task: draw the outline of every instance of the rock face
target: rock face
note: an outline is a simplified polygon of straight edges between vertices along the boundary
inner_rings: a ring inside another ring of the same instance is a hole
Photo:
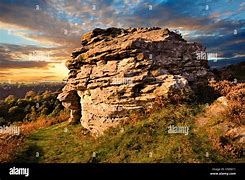
[[[58,98],[63,104],[67,108],[71,110],[70,122],[77,122],[81,121],[82,125],[93,133],[100,134],[106,129],[117,124],[128,116],[128,112],[142,109],[142,105],[147,106],[151,104],[157,96],[163,96],[167,97],[171,93],[179,93],[184,91],[182,90],[197,92],[202,87],[207,85],[208,64],[206,59],[198,58],[198,53],[206,51],[201,44],[188,42],[179,35],[166,29],[156,28],[139,28],[121,29],[117,28],[97,29],[83,35],[81,39],[82,46],[74,51],[71,59],[66,62],[66,66],[70,70],[67,84]]]

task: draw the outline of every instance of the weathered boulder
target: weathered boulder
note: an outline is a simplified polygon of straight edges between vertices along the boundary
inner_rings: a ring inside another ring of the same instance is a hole
[[[179,93],[185,91],[197,93],[199,89],[207,85],[207,80],[208,66],[207,59],[201,59],[197,57],[199,52],[204,52],[205,48],[201,44],[188,42],[179,35],[166,29],[157,28],[153,28],[139,28],[121,29],[117,28],[97,29],[83,35],[81,39],[82,47],[75,50],[72,54],[72,58],[66,62],[66,66],[70,70],[67,83],[59,97],[65,107],[71,109],[71,121],[75,122],[80,120],[82,125],[93,133],[100,134],[109,127],[114,126],[124,119],[128,117],[128,112],[140,110],[144,106],[150,106],[157,96],[163,96],[167,97],[170,93]]]

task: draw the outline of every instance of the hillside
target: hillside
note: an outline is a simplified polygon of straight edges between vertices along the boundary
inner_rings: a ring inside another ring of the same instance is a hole
[[[212,81],[209,86],[215,88],[212,94],[217,100],[210,100],[209,104],[196,101],[181,101],[174,99],[170,100],[162,99],[157,99],[153,109],[131,114],[128,120],[113,128],[108,129],[102,136],[97,137],[84,128],[80,124],[74,125],[70,125],[68,121],[69,114],[65,111],[61,110],[54,115],[44,116],[41,113],[35,120],[27,122],[14,122],[13,125],[21,127],[21,131],[20,135],[0,135],[0,162],[27,162],[46,163],[82,162],[86,163],[95,162],[112,162],[116,163],[123,162],[177,162],[194,163],[209,162],[245,162],[243,149],[244,135],[244,119],[245,115],[244,102],[244,83],[235,84],[228,81],[222,81],[218,82]],[[189,127],[184,131],[176,133],[169,130],[170,127]]]
[[[169,105],[155,112],[145,119],[141,116],[134,116],[134,121],[130,122],[126,122],[121,126],[108,130],[103,136],[96,138],[86,133],[88,132],[79,125],[68,126],[67,122],[60,123],[49,127],[40,129],[31,134],[27,137],[26,142],[22,144],[21,149],[17,154],[13,162],[35,162],[44,163],[42,162],[71,163],[114,162],[114,163],[127,162],[177,162],[192,163],[209,162],[244,162],[245,159],[239,155],[234,157],[230,154],[223,155],[213,146],[212,142],[208,137],[206,133],[207,129],[196,125],[206,107],[205,105],[193,105],[181,104],[179,105]],[[190,128],[188,135],[180,134],[168,134],[168,127],[172,124],[183,126],[189,126]]]

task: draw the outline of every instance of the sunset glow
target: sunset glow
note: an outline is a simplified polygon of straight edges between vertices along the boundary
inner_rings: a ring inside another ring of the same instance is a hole
[[[198,0],[194,3],[187,0],[180,1],[176,0],[166,0],[144,1],[146,0],[122,1],[105,0],[101,1],[75,0],[68,1],[60,0],[56,1],[50,0],[35,0],[31,1],[23,0],[4,0],[0,2],[0,81],[27,82],[48,80],[62,81],[67,75],[68,71],[64,64],[65,60],[69,59],[73,49],[80,46],[80,39],[81,35],[97,27],[101,28],[116,27],[133,27],[152,26],[167,27],[172,30],[178,29],[183,36],[188,40],[199,42],[205,45],[208,51],[222,55],[218,60],[227,59],[234,61],[244,59],[243,51],[245,40],[245,23],[244,19],[245,15],[245,3],[241,0],[220,0],[216,1]]]

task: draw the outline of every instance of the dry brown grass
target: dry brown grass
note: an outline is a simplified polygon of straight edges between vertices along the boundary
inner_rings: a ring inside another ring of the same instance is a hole
[[[238,130],[240,128],[244,129],[245,119],[245,83],[240,83],[236,84],[225,80],[226,81],[212,81],[210,84],[214,89],[215,92],[221,96],[225,96],[227,100],[227,104],[225,106],[221,103],[216,102],[209,106],[202,115],[202,117],[197,118],[197,123],[198,127],[203,126],[202,130],[203,130],[204,135],[207,134],[209,139],[212,143],[214,148],[218,150],[222,156],[227,157],[233,157],[238,158],[241,156],[241,152],[242,148],[239,139],[235,138],[232,136],[227,136],[228,132],[233,131],[239,133]]]
[[[231,82],[224,80],[226,81],[214,81],[210,82],[210,86],[212,86],[216,92],[223,96],[224,96],[229,100],[228,107],[227,111],[224,113],[224,117],[230,121],[232,121],[238,124],[245,124],[245,83],[241,83],[235,84]]]
[[[240,83],[235,86],[231,87],[230,91],[226,96],[229,101],[228,108],[228,109],[226,112],[225,116],[229,119],[238,124],[245,124],[245,83]]]
[[[17,136],[9,135],[1,135],[0,140],[0,162],[3,163],[8,162],[13,158],[13,154],[15,153],[17,148],[23,143],[24,136],[22,135]]]
[[[14,135],[4,134],[0,135],[0,163],[11,162],[11,161],[14,157],[15,153],[20,149],[25,139],[28,135],[36,130],[66,121],[69,117],[69,114],[66,112],[61,112],[60,114],[54,117],[50,117],[44,116],[38,117],[37,120],[30,122],[26,122],[16,123],[15,125],[20,127],[20,135]]]
[[[54,117],[41,116],[37,118],[37,120],[31,122],[21,123],[20,125],[21,129],[21,133],[25,135],[27,135],[35,130],[46,127],[59,123],[63,122],[69,119],[69,114],[66,112],[61,112],[60,114]]]
[[[223,81],[210,81],[209,84],[212,88],[213,87],[215,92],[221,94],[219,95],[225,96],[229,93],[231,89],[235,84],[232,83],[232,82],[225,80]]]

